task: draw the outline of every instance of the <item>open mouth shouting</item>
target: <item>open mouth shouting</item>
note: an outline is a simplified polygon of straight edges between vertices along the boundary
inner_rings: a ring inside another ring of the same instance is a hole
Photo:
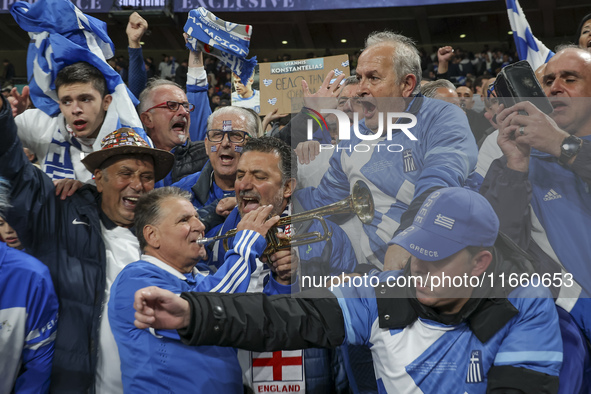
[[[259,208],[260,204],[260,196],[253,193],[240,193],[239,198],[239,211],[243,214],[250,212]]]
[[[377,106],[375,100],[371,99],[360,99],[358,104],[361,104],[363,108],[364,117],[367,118],[371,118],[376,114],[377,110]]]
[[[133,211],[139,199],[139,196],[125,196],[123,197],[122,198],[122,202],[125,209]]]
[[[235,159],[236,158],[232,155],[226,154],[220,154],[219,159],[220,157],[220,163],[225,166],[229,166],[232,165]]]
[[[82,119],[77,119],[73,122],[72,127],[75,132],[79,132],[83,131],[86,127],[88,122]]]
[[[178,137],[181,142],[184,142],[187,137],[187,119],[184,117],[179,117],[181,118],[173,119],[173,123],[171,128],[173,131]]]

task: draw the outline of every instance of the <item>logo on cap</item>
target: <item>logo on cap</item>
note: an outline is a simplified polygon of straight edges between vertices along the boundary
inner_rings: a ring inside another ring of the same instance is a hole
[[[450,230],[452,230],[455,222],[455,220],[451,218],[445,216],[441,214],[437,214],[435,220],[434,219],[434,224],[446,228]]]

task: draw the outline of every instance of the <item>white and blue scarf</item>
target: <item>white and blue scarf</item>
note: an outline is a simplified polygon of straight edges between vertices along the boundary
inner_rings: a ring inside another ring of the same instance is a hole
[[[92,150],[100,150],[100,141],[107,134],[114,131],[113,127],[131,127],[152,146],[152,143],[146,134],[135,108],[139,102],[127,88],[120,75],[105,62],[114,55],[114,46],[108,35],[105,23],[83,13],[68,0],[40,0],[32,4],[21,1],[15,2],[11,8],[11,14],[22,29],[28,32],[31,38],[27,55],[27,70],[31,99],[35,106],[51,117],[56,116],[60,113],[55,83],[56,76],[62,68],[80,61],[84,61],[99,69],[106,79],[108,91],[113,96],[105,121],[104,126],[97,138]],[[49,151],[53,153],[44,169],[53,178],[76,178],[69,146],[79,148],[78,141],[70,136],[63,130],[56,130]]]
[[[32,4],[20,0],[12,5],[10,12],[21,28],[29,33],[31,40],[27,55],[27,71],[31,98],[35,106],[52,117],[60,112],[54,83],[58,72],[64,67],[80,61],[85,61],[100,70],[106,78],[108,90],[113,96],[112,106],[116,108],[122,124],[135,128],[143,128],[134,106],[139,103],[134,95],[128,90],[120,76],[105,60],[114,56],[114,46],[107,34],[106,23],[83,13],[68,0],[40,0]]]
[[[184,31],[189,35],[187,46],[190,50],[205,52],[219,59],[227,66],[238,76],[242,79],[243,76],[248,79],[252,76],[255,67],[257,63],[256,56],[250,59],[245,59],[249,51],[249,47],[252,31],[252,26],[248,25],[242,25],[224,21],[202,7],[189,12],[188,19],[184,27]]]

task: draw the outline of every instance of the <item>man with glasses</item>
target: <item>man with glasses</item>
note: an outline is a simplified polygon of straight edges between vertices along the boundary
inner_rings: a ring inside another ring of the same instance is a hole
[[[191,192],[193,196],[192,202],[197,209],[209,231],[211,224],[207,217],[215,211],[219,200],[228,197],[235,197],[234,186],[238,162],[242,151],[242,146],[246,139],[257,135],[257,124],[253,116],[245,109],[238,107],[224,107],[211,114],[207,121],[207,131],[204,143],[205,151],[209,160],[200,172],[188,176],[172,185]],[[235,207],[235,199],[231,199],[227,208],[218,207],[218,213],[226,212],[226,216]]]
[[[187,101],[187,96],[180,86],[173,82],[163,79],[154,79],[149,82],[140,96],[140,104],[138,108],[140,112],[140,118],[155,147],[173,153],[175,157],[175,164],[171,172],[163,181],[163,185],[167,186],[181,179],[187,175],[200,171],[207,160],[203,141],[190,141],[190,132],[192,113],[198,112],[194,118],[198,119],[195,127],[204,128],[205,119],[211,112],[209,105],[200,104],[197,111],[195,111],[196,105]]]
[[[205,146],[203,142],[206,120],[211,113],[207,92],[207,78],[203,64],[203,55],[199,52],[190,51],[189,58],[189,70],[187,76],[187,94],[177,83],[164,79],[151,79],[139,97],[140,103],[138,107],[141,120],[147,133],[153,141],[155,147],[173,153],[175,157],[175,161],[172,171],[163,180],[163,185],[168,186],[187,175],[196,173],[202,169],[207,160]]]

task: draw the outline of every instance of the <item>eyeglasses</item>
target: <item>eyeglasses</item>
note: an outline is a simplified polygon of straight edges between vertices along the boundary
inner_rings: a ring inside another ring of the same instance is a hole
[[[495,93],[495,89],[494,84],[490,84],[487,90],[487,97],[491,97]],[[494,96],[496,97],[496,93]]]
[[[230,142],[235,143],[240,143],[244,142],[247,136],[250,137],[250,134],[244,131],[238,130],[229,130],[225,131],[223,130],[213,129],[207,131],[207,137],[210,142],[222,142],[226,133]]]
[[[182,105],[184,109],[188,112],[192,112],[195,108],[194,104],[187,102],[168,101],[161,103],[154,106],[150,108],[143,112],[147,112],[152,109],[159,108],[167,108],[171,110],[172,111],[176,112],[179,108]]]

